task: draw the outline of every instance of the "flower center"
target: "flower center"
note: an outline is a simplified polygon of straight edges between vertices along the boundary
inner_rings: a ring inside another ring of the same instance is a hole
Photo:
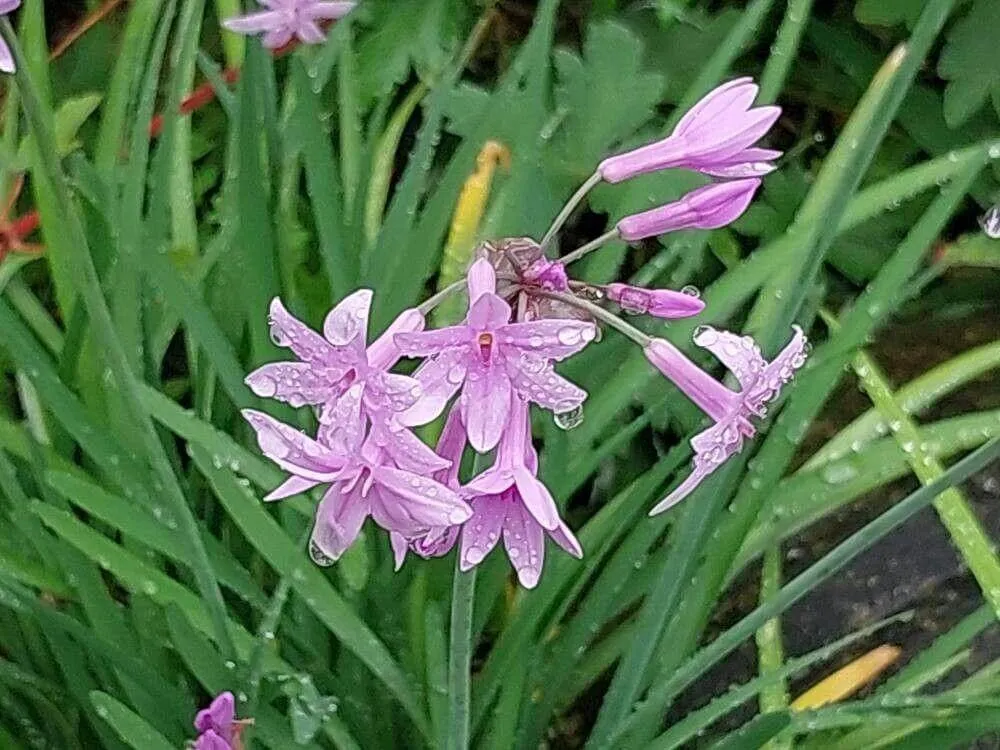
[[[481,359],[484,364],[489,364],[491,357],[493,341],[493,337],[492,333],[487,332],[483,332],[478,335],[477,341]]]

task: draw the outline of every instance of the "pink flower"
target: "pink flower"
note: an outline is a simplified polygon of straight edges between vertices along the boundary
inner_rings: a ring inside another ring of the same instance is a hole
[[[653,339],[644,349],[646,358],[715,422],[712,426],[692,438],[691,443],[694,450],[694,470],[674,491],[652,509],[650,516],[665,511],[686,497],[707,476],[742,449],[744,438],[752,438],[756,431],[749,418],[766,416],[766,404],[776,397],[783,385],[790,381],[795,370],[804,365],[808,344],[801,328],[795,325],[793,338],[769,364],[752,338],[704,326],[695,331],[694,342],[709,351],[733,373],[740,387],[740,391],[733,391],[697,366],[672,344],[662,339]]]
[[[3,39],[0,39],[0,72],[11,74],[15,72],[15,63],[11,51]],[[20,6],[22,0],[0,0],[0,15],[5,15],[11,13]]]
[[[683,168],[725,178],[760,176],[768,173],[775,168],[769,163],[781,155],[778,151],[751,147],[755,142],[765,135],[780,115],[781,109],[775,106],[751,107],[759,89],[750,78],[740,78],[722,85],[710,92],[689,110],[668,137],[657,142],[605,159],[597,169],[604,181],[616,183],[640,174],[671,168]]]
[[[440,557],[448,553],[456,541],[460,526],[454,525],[427,529],[416,536],[409,538],[397,532],[390,533],[390,540],[393,551],[396,571],[402,566],[408,550],[423,558]],[[448,466],[435,472],[432,476],[435,480],[458,492],[460,488],[458,477],[462,458],[467,441],[467,435],[461,421],[460,411],[457,406],[453,406],[446,420],[435,449],[437,454],[449,462]]]
[[[258,0],[267,10],[227,19],[221,24],[228,30],[243,34],[254,34],[263,33],[263,45],[271,49],[283,47],[296,37],[302,42],[308,44],[316,44],[325,41],[325,35],[318,22],[325,20],[333,20],[343,17],[353,9],[355,2],[321,2],[317,0]]]
[[[625,217],[618,222],[617,227],[620,236],[629,242],[683,229],[714,229],[730,223],[740,216],[747,208],[761,183],[759,179],[753,178],[708,185],[690,192],[677,201],[637,214]]]
[[[195,743],[195,750],[239,750],[241,745],[239,736],[245,722],[238,722],[235,717],[235,701],[232,693],[227,691],[218,695],[207,708],[199,711],[194,719],[194,725],[200,734]]]
[[[685,291],[677,291],[661,289],[646,289],[619,283],[611,283],[604,288],[607,298],[617,303],[625,311],[634,314],[646,314],[665,319],[673,319],[690,317],[699,314],[706,305],[697,295],[697,289],[691,295]]]
[[[330,485],[318,507],[309,551],[318,564],[329,564],[338,559],[355,540],[366,518],[370,515],[379,526],[408,538],[417,536],[429,529],[463,523],[471,514],[470,508],[453,490],[424,475],[447,466],[449,462],[433,454],[435,462],[424,465],[417,473],[392,466],[389,452],[372,439],[346,445],[346,452],[339,453],[263,413],[247,409],[242,413],[256,432],[259,447],[264,454],[293,475],[264,499],[275,500],[301,493],[321,484]]]
[[[396,333],[418,331],[424,327],[424,317],[417,309],[409,309],[400,314],[383,334],[366,350],[368,316],[372,298],[371,290],[360,290],[343,299],[325,318],[322,336],[306,326],[287,311],[277,297],[270,305],[271,337],[278,346],[290,348],[301,361],[270,363],[252,372],[245,381],[256,395],[285,402],[293,406],[316,405],[321,407],[319,440],[340,454],[347,452],[346,445],[359,445],[369,420],[373,426],[373,438],[390,452],[394,460],[408,468],[420,467],[434,458],[433,452],[398,423],[395,416],[416,404],[421,392],[420,384],[413,378],[388,372],[401,356],[392,339]]]
[[[537,455],[530,439],[530,424],[527,401],[514,397],[509,421],[498,446],[496,462],[492,467],[473,479],[465,488],[463,494],[472,503],[473,515],[461,528],[460,569],[466,571],[479,564],[497,544],[502,533],[508,557],[524,588],[535,588],[540,577],[544,560],[544,537],[546,533],[567,552],[577,558],[582,557],[582,550],[576,538],[560,517],[555,503],[547,488],[537,478]]]
[[[468,433],[469,443],[480,453],[488,451],[496,446],[507,423],[514,393],[556,413],[570,411],[581,405],[587,393],[556,374],[551,364],[579,351],[596,337],[596,327],[590,322],[570,320],[547,320],[511,323],[511,307],[495,293],[495,273],[488,260],[478,259],[468,272],[470,307],[464,324],[425,332],[396,334],[395,342],[403,354],[428,358],[415,374],[423,389],[423,394],[414,406],[400,417],[403,424],[414,425],[427,423],[439,415],[450,398],[461,388],[460,405],[462,421]]]

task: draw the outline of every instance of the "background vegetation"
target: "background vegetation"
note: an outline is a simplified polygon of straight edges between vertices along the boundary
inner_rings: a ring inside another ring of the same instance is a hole
[[[446,747],[450,742],[447,632],[452,561],[413,562],[393,575],[388,545],[371,533],[330,570],[314,567],[303,549],[314,501],[304,497],[268,508],[259,500],[281,477],[259,454],[236,410],[256,403],[241,381],[246,371],[278,356],[266,333],[266,303],[276,294],[314,325],[334,301],[361,284],[376,288],[374,328],[454,274],[478,237],[537,235],[604,154],[665,134],[687,106],[725,78],[752,74],[785,112],[768,144],[787,152],[753,207],[733,228],[605,249],[586,263],[586,278],[705,289],[706,314],[659,330],[682,347],[702,321],[750,332],[773,354],[794,320],[811,330],[815,349],[768,431],[674,512],[645,518],[684,468],[699,414],[614,332],[568,364],[567,373],[591,392],[583,425],[565,433],[546,418],[536,425],[544,475],[587,551],[583,562],[552,554],[536,591],[516,590],[500,554],[487,561],[477,587],[471,723],[476,748],[669,747],[945,748],[1000,731],[1000,663],[982,641],[1000,616],[1000,565],[983,522],[1000,494],[996,465],[961,485],[997,457],[1000,243],[982,234],[976,219],[999,198],[1000,0],[771,0],[545,1],[367,0],[319,46],[273,58],[255,42],[220,36],[218,19],[238,10],[232,0],[141,0],[77,6],[28,0],[14,18],[24,58],[20,77],[3,79],[0,187],[13,203],[0,224],[0,744],[12,748],[178,748],[191,736],[194,711],[221,689],[236,692],[240,716],[253,716],[252,747]],[[679,196],[692,176],[668,172],[597,190],[564,242],[593,239],[612,218]],[[483,149],[477,185],[486,207],[481,219],[449,233],[457,200]],[[828,588],[855,575],[894,578],[912,594],[881,601],[865,587]],[[887,642],[902,645],[869,659],[793,705],[790,699],[843,663]],[[899,547],[915,516],[947,532],[948,545]],[[847,696],[897,659],[900,669],[849,702],[820,704]],[[817,638],[798,638],[803,612],[826,621]],[[276,417],[309,420],[269,404]]]

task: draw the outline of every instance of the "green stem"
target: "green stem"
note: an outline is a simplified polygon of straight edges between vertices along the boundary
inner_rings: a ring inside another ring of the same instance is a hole
[[[590,191],[603,179],[599,171],[595,171],[578,189],[560,211],[543,237],[540,245],[543,253],[559,230],[565,223],[569,217]]]
[[[782,636],[780,618],[776,617],[767,621],[755,634],[758,653],[759,676],[765,680],[769,675],[774,677],[776,681],[761,689],[759,699],[761,713],[782,711],[787,709],[789,702],[787,681],[782,675],[785,657]],[[782,573],[781,566],[781,550],[780,543],[776,543],[765,549],[761,575],[760,605],[764,605],[780,590]],[[788,743],[775,739],[768,743],[765,750],[784,750],[789,747]]]
[[[550,298],[578,308],[586,312],[602,322],[617,330],[642,348],[646,346],[653,340],[648,335],[592,302],[570,294],[538,289],[533,289],[532,293],[536,295]]]
[[[63,221],[73,242],[68,245],[75,251],[67,259],[78,282],[81,296],[111,376],[111,386],[120,388],[125,408],[147,454],[153,475],[153,489],[166,497],[174,506],[184,535],[187,539],[193,558],[190,565],[213,623],[219,648],[227,658],[234,658],[236,652],[227,626],[224,600],[203,544],[198,524],[184,497],[154,426],[142,403],[140,385],[130,367],[127,356],[116,334],[114,326],[90,252],[85,231],[75,210],[67,180],[60,164],[53,131],[35,87],[14,30],[6,18],[0,18],[0,36],[9,46],[17,68],[16,78],[26,116],[36,139],[47,179],[51,182],[63,214],[52,219]]]
[[[471,659],[473,647],[472,640],[472,628],[475,591],[476,567],[464,573],[460,570],[460,556],[456,555],[453,583],[450,628],[450,655],[448,680],[449,712],[448,733],[446,746],[448,750],[468,750],[470,745]]]
[[[588,243],[560,258],[556,260],[563,265],[567,265],[598,249],[613,240],[619,237],[618,230],[616,226],[615,228],[602,235]]]

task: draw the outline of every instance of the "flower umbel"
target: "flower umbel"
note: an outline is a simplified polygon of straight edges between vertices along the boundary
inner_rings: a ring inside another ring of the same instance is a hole
[[[325,35],[321,27],[320,22],[338,19],[348,14],[355,7],[355,2],[325,2],[317,0],[258,0],[265,9],[260,11],[227,19],[221,24],[228,30],[243,34],[263,34],[262,42],[264,46],[273,49],[283,47],[295,38],[306,44],[317,44],[325,41]]]
[[[753,437],[756,431],[749,417],[765,417],[768,404],[791,379],[795,370],[805,363],[807,343],[802,329],[795,325],[793,338],[771,362],[766,361],[752,338],[702,325],[695,333],[694,343],[709,351],[733,373],[739,385],[740,391],[733,391],[700,368],[669,342],[663,339],[653,339],[644,349],[646,358],[715,422],[712,426],[692,438],[691,444],[695,452],[693,472],[669,495],[652,509],[651,515],[665,511],[686,497],[701,481],[742,448],[744,439]]]
[[[727,225],[744,212],[779,153],[754,147],[781,112],[775,107],[751,107],[758,88],[744,78],[719,87],[698,103],[662,141],[605,160],[563,208],[540,243],[527,236],[482,242],[463,282],[450,283],[416,308],[405,310],[371,346],[366,343],[371,291],[361,289],[342,300],[327,316],[320,334],[295,319],[276,298],[269,309],[274,344],[291,349],[298,361],[265,364],[245,379],[256,395],[315,409],[320,423],[313,437],[255,410],[244,410],[263,453],[291,475],[264,500],[277,500],[324,485],[308,550],[316,564],[331,565],[354,542],[368,516],[388,532],[397,570],[410,552],[422,558],[445,556],[457,545],[460,571],[477,566],[502,540],[509,560],[524,588],[536,587],[543,569],[546,535],[575,558],[583,555],[578,540],[562,519],[554,498],[538,477],[538,456],[532,443],[529,410],[532,403],[554,413],[556,425],[567,430],[579,423],[587,392],[556,373],[555,366],[599,338],[598,323],[612,328],[643,348],[647,358],[713,420],[713,425],[693,438],[694,471],[651,512],[658,513],[680,501],[756,433],[751,418],[765,416],[767,406],[804,362],[807,342],[801,329],[771,363],[765,360],[753,339],[704,326],[696,330],[695,343],[711,352],[733,373],[740,388],[733,390],[702,370],[665,339],[654,338],[601,305],[608,300],[625,312],[670,320],[698,315],[705,307],[696,290],[648,289],[624,283],[593,284],[569,277],[567,265],[617,238],[630,242],[682,229],[711,229]],[[665,205],[620,219],[606,234],[559,258],[546,257],[546,247],[593,186],[669,167],[684,167],[721,179]],[[266,31],[265,45],[301,35],[307,42],[319,33],[312,13],[350,4],[266,0],[268,10],[244,19],[243,30]],[[424,331],[425,315],[464,285],[469,294],[466,318],[456,325]],[[497,449],[493,466],[467,479],[459,472],[467,445],[481,454]],[[449,411],[435,451],[407,429],[436,419]],[[227,736],[216,727],[204,729],[204,750],[224,750]],[[412,377],[390,372],[402,356],[422,359]]]

